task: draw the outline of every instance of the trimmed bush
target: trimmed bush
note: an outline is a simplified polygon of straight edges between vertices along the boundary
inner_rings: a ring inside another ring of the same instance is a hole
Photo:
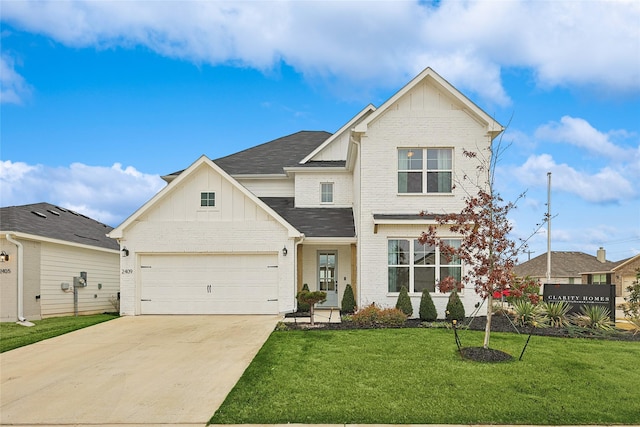
[[[421,320],[426,321],[432,322],[437,320],[437,311],[431,297],[428,289],[424,289],[422,292],[419,311],[419,316]]]
[[[409,317],[413,315],[413,309],[410,297],[409,296],[406,287],[402,286],[399,294],[397,302],[395,307],[400,310]]]
[[[404,325],[408,317],[403,311],[397,308],[387,308],[380,311],[378,323],[383,326],[395,326],[395,327]]]
[[[451,292],[446,308],[446,319],[449,321],[457,320],[456,321],[460,322],[464,321],[465,317],[465,310],[461,300],[456,292]]]
[[[355,312],[356,306],[353,290],[350,284],[347,284],[345,289],[341,303],[341,314],[351,314]]]
[[[365,307],[361,309],[354,313],[352,317],[352,321],[357,325],[364,326],[373,326],[377,321],[379,314],[380,309],[372,303],[372,304]]]
[[[394,327],[401,326],[407,321],[407,315],[398,308],[390,308],[382,309],[373,304],[358,310],[350,319],[357,325],[361,326],[374,327],[380,326],[384,327],[389,326]]]
[[[297,311],[299,312],[303,312],[305,313],[310,311],[310,305],[306,303],[299,300],[298,301],[298,306]],[[304,291],[308,292],[309,290],[308,284],[305,283],[303,286],[301,291],[304,292]]]

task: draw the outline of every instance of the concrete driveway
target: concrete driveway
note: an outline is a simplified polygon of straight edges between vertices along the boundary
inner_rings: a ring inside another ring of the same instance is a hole
[[[0,419],[1,424],[38,425],[181,424],[205,424],[235,384],[280,319],[276,316],[139,316],[124,317],[1,354]]]

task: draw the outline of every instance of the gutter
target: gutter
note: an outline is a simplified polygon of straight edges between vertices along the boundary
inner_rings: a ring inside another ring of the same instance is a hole
[[[18,321],[17,323],[23,326],[34,326],[34,324],[28,321],[24,316],[24,274],[23,276],[24,268],[23,255],[24,251],[21,243],[13,238],[10,233],[6,233],[6,239],[17,246],[18,253],[17,268],[17,313]]]

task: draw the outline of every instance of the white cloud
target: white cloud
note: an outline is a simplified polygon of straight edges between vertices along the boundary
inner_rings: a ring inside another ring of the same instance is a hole
[[[638,194],[632,183],[624,176],[614,169],[606,167],[595,173],[590,173],[579,171],[566,164],[557,164],[550,154],[531,155],[521,167],[510,168],[510,173],[521,182],[538,187],[544,187],[547,182],[547,172],[552,172],[552,187],[554,191],[562,191],[576,195],[589,202],[596,203],[617,203],[623,200],[635,198]]]
[[[22,104],[25,98],[29,96],[32,90],[31,87],[20,74],[15,71],[15,61],[9,56],[4,54],[0,56],[0,103]]]
[[[80,163],[74,163],[67,167],[54,168],[41,165],[29,165],[22,162],[0,161],[0,197],[2,206],[19,205],[42,202],[46,202],[70,208],[109,225],[116,226],[162,189],[165,183],[159,176],[143,173],[130,166],[123,169],[121,164],[117,163],[110,167],[85,165]]]
[[[578,86],[582,89],[612,91],[623,94],[640,92],[640,68],[636,59],[640,46],[640,3],[632,0],[576,2],[486,1],[444,1],[437,6],[428,6],[416,1],[388,2],[302,2],[298,1],[240,2],[105,2],[85,1],[63,2],[3,2],[3,20],[19,28],[44,34],[68,46],[96,48],[146,46],[162,55],[189,60],[196,63],[225,64],[253,67],[267,72],[278,67],[282,60],[308,77],[318,78],[336,87],[345,88],[355,85],[361,90],[384,87],[393,88],[426,66],[432,66],[460,89],[477,93],[488,102],[503,106],[511,102],[501,82],[504,68],[531,69],[540,87]]]
[[[535,133],[535,138],[548,140],[553,142],[566,143],[582,148],[593,154],[616,160],[627,160],[635,155],[634,150],[621,148],[612,142],[612,137],[617,135],[628,136],[628,132],[614,131],[609,134],[602,133],[594,128],[584,119],[565,116],[558,122],[552,122],[538,128]]]

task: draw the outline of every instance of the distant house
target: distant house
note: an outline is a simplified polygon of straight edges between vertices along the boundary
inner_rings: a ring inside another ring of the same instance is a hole
[[[47,203],[33,204],[0,208],[0,264],[1,292],[0,319],[4,322],[17,321],[20,317],[31,320],[75,314],[76,308],[79,314],[90,314],[116,310],[110,299],[117,300],[119,289],[119,263],[120,253],[118,244],[106,236],[113,228],[73,211]],[[81,287],[77,278],[77,305],[74,301],[74,277],[81,277],[81,272],[86,272],[86,286]]]
[[[635,270],[640,268],[640,255],[615,262],[606,260],[606,251],[601,247],[595,256],[581,252],[561,251],[551,251],[551,278],[549,283],[562,284],[616,284],[616,297],[625,297],[626,289],[635,279]],[[522,277],[528,276],[539,279],[541,283],[547,282],[546,278],[547,266],[547,255],[546,253],[522,263],[514,267],[515,274]]]
[[[283,313],[296,310],[296,294],[306,282],[310,289],[328,292],[324,307],[339,307],[347,283],[353,287],[359,307],[373,303],[385,307],[394,307],[402,286],[407,288],[417,316],[422,291],[428,289],[442,318],[449,295],[438,291],[437,282],[445,276],[461,277],[467,267],[440,254],[439,249],[419,244],[420,233],[436,221],[431,213],[461,212],[466,195],[478,190],[473,184],[456,178],[475,174],[479,160],[464,156],[464,151],[486,151],[504,128],[429,67],[377,108],[369,104],[333,134],[321,131],[300,131],[213,161],[204,155],[184,170],[163,177],[169,184],[109,234],[131,253],[121,259],[122,315],[156,314]],[[471,286],[460,294],[467,313],[472,313],[480,299]],[[455,245],[460,237],[443,227],[441,235]]]

